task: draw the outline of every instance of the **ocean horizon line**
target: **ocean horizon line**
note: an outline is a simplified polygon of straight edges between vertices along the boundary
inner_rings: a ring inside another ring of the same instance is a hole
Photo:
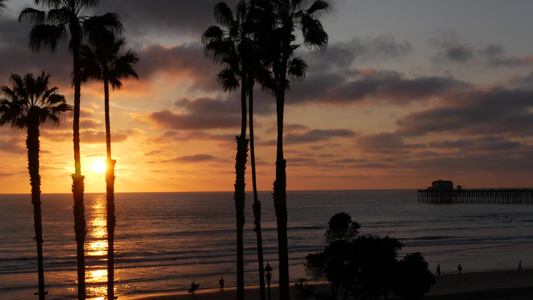
[[[408,191],[410,190],[415,191],[420,189],[417,188],[386,188],[382,189],[327,189],[305,190],[287,190],[287,192],[338,192],[361,191]],[[229,190],[227,191],[165,191],[143,192],[115,192],[115,194],[164,194],[187,193],[232,193],[235,191]],[[72,194],[72,192],[44,192],[40,195],[59,195]],[[31,195],[31,193],[0,193],[0,195],[27,195]],[[107,194],[104,190],[103,192],[86,192],[83,194]],[[272,192],[274,190],[260,190],[259,193]],[[250,191],[245,191],[248,193],[252,193],[251,189]]]

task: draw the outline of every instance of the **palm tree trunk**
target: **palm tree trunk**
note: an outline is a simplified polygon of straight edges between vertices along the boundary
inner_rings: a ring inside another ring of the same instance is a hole
[[[288,253],[287,218],[286,191],[286,162],[283,151],[283,131],[284,109],[284,101],[285,91],[283,85],[285,81],[279,80],[279,87],[276,93],[277,127],[277,140],[276,163],[276,179],[274,183],[274,192],[273,196],[277,222],[278,240],[279,275],[279,293],[281,300],[290,300],[289,287],[289,276]]]
[[[108,299],[114,299],[114,235],[116,220],[115,214],[114,191],[114,185],[115,177],[114,172],[115,164],[116,160],[107,160],[106,180],[107,214],[108,247]]]
[[[86,296],[85,273],[85,257],[84,246],[87,229],[86,229],[84,201],[84,177],[81,172],[80,137],[79,129],[80,119],[81,86],[80,73],[80,63],[79,52],[81,40],[81,29],[77,18],[69,21],[72,45],[74,70],[73,74],[74,90],[74,103],[73,136],[74,150],[75,172],[72,176],[73,182],[72,188],[74,201],[74,209],[75,234],[77,246],[77,267],[78,289],[78,300],[85,300]]]
[[[254,203],[253,201],[254,224],[254,230],[256,233],[258,257],[258,266],[260,289],[260,300],[266,300],[265,288],[263,246],[261,226],[261,203],[258,198],[255,157],[254,136],[253,106],[253,93],[254,81],[250,76],[248,88],[249,106],[249,114],[250,150],[252,174],[252,180]]]
[[[237,250],[237,300],[244,300],[244,250],[243,229],[245,221],[244,216],[245,188],[245,170],[248,147],[248,140],[242,136],[235,137],[237,141],[236,170],[236,174],[235,193],[234,198],[236,210]]]
[[[28,125],[26,144],[28,151],[28,168],[30,176],[31,191],[31,195],[34,212],[34,221],[35,237],[37,249],[38,270],[39,300],[44,300],[46,295],[44,279],[44,264],[42,244],[43,244],[42,225],[41,200],[40,195],[41,193],[40,188],[41,180],[39,172],[39,134],[38,121],[34,122],[30,121]]]
[[[234,198],[236,210],[237,242],[237,300],[244,300],[244,248],[243,229],[245,222],[244,212],[245,202],[245,172],[248,148],[248,141],[246,138],[247,114],[246,103],[246,76],[243,75],[241,87],[241,134],[237,138],[236,170],[235,193]]]
[[[111,137],[110,120],[109,97],[109,84],[107,76],[104,76],[105,112],[106,142],[107,163],[106,174],[106,188],[107,210],[107,223],[108,245],[108,254],[107,252],[108,259],[107,264],[108,262],[108,299],[114,300],[114,234],[116,222],[115,212],[114,189],[115,176],[114,171],[116,161],[111,159]]]

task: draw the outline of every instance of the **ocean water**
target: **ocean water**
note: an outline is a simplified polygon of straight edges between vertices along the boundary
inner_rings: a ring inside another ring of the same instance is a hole
[[[307,254],[321,251],[325,244],[324,234],[330,217],[339,212],[347,212],[362,226],[360,234],[397,237],[405,245],[401,254],[421,251],[433,271],[439,263],[443,273],[455,272],[458,264],[463,265],[463,272],[514,269],[521,259],[524,269],[533,266],[533,206],[515,205],[484,205],[478,204],[442,205],[418,203],[416,190],[388,190],[384,191],[292,191],[288,193],[290,276],[293,281],[306,276],[303,264]],[[203,289],[218,287],[218,279],[223,276],[227,287],[235,286],[235,213],[232,192],[213,192],[209,193],[125,193],[116,195],[116,293],[122,300],[157,293],[172,293],[186,291],[193,280]],[[37,299],[37,266],[33,227],[32,208],[29,195],[0,195],[0,299]],[[42,198],[44,239],[45,281],[49,299],[72,299],[76,297],[76,250],[73,226],[72,194],[44,194]],[[103,299],[106,292],[106,267],[105,194],[85,194],[85,200],[88,229],[86,247],[87,283],[89,299]],[[265,259],[274,268],[272,284],[277,283],[277,236],[271,192],[264,192],[260,194],[263,216],[262,221]],[[258,285],[256,242],[253,229],[252,196],[247,194],[245,241],[245,279],[248,286]]]

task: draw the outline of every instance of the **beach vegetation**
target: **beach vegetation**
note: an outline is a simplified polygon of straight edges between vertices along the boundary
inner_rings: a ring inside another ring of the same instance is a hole
[[[11,125],[12,129],[27,129],[26,144],[31,190],[31,201],[33,208],[35,239],[37,248],[39,299],[44,300],[46,294],[44,278],[43,235],[41,205],[41,184],[39,154],[40,150],[40,125],[47,123],[59,125],[60,121],[59,115],[72,109],[66,102],[65,97],[57,93],[58,87],[49,87],[49,81],[50,75],[43,72],[37,78],[32,74],[27,74],[23,77],[17,74],[12,74],[9,79],[13,87],[1,86],[3,96],[0,100],[0,125]]]
[[[330,293],[317,295],[318,298],[329,299],[379,299],[383,296],[386,300],[391,292],[404,299],[419,299],[427,292],[435,281],[433,275],[428,269],[428,265],[420,253],[407,254],[402,260],[397,260],[398,254],[402,247],[401,242],[393,237],[382,237],[370,235],[357,236],[359,224],[351,220],[347,213],[338,213],[330,219],[329,228],[326,233],[327,245],[322,252],[307,255],[305,267],[308,275],[317,280],[325,280],[331,283]]]
[[[100,16],[89,17],[81,13],[83,9],[96,7],[101,2],[97,0],[34,0],[35,4],[45,6],[48,11],[31,8],[24,8],[19,16],[19,21],[32,21],[34,25],[30,33],[30,46],[32,50],[38,52],[43,49],[54,52],[60,42],[70,37],[68,46],[73,58],[73,70],[72,75],[74,91],[73,135],[74,151],[74,169],[72,189],[74,202],[74,227],[77,246],[77,263],[78,299],[86,299],[85,270],[85,251],[84,246],[87,229],[85,218],[84,197],[84,177],[81,170],[80,137],[80,113],[81,91],[80,56],[80,50],[83,38],[86,37],[91,40],[98,36],[98,32],[110,30],[119,32],[123,29],[117,14],[110,13]]]
[[[416,300],[422,299],[425,293],[427,293],[430,289],[432,284],[436,282],[433,274],[428,268],[428,264],[420,252],[417,252],[408,254],[397,263],[394,270],[393,279],[391,282],[391,292],[403,299]]]
[[[119,38],[112,32],[103,32],[96,37],[92,42],[91,48],[89,45],[82,45],[80,52],[80,56],[81,68],[80,72],[82,82],[93,79],[103,82],[104,90],[105,131],[106,141],[106,159],[105,179],[106,183],[107,237],[107,258],[108,270],[107,274],[108,280],[108,299],[114,299],[114,235],[116,222],[115,211],[114,191],[115,175],[115,168],[116,160],[112,159],[111,150],[110,102],[110,96],[109,85],[114,89],[118,89],[122,88],[122,79],[133,77],[134,78],[139,78],[133,66],[138,63],[139,59],[137,55],[130,50],[124,52],[123,49],[126,42],[124,38]]]

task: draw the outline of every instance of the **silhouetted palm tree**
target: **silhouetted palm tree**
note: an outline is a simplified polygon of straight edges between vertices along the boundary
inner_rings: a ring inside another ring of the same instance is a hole
[[[327,46],[328,36],[318,19],[321,14],[329,9],[329,4],[322,0],[316,0],[308,7],[307,1],[297,0],[251,0],[262,11],[265,16],[271,16],[271,23],[267,26],[263,24],[257,38],[263,48],[269,56],[267,64],[271,70],[271,78],[262,82],[266,87],[272,90],[276,98],[277,128],[276,171],[276,178],[274,184],[274,202],[277,220],[278,238],[280,299],[284,300],[289,299],[289,278],[288,255],[286,194],[286,162],[283,149],[283,134],[285,95],[290,86],[289,78],[301,78],[305,76],[306,64],[302,59],[295,56],[295,50],[299,48],[299,44],[295,44],[296,37],[294,31],[300,29],[306,46],[322,49]]]
[[[260,289],[260,299],[265,300],[265,289],[264,266],[263,241],[262,240],[261,213],[261,203],[258,196],[256,168],[255,151],[254,119],[254,99],[253,94],[254,80],[252,74],[250,74],[248,93],[249,107],[249,129],[250,151],[250,158],[252,173],[253,204],[254,224],[254,230],[256,233],[256,237],[258,256],[258,266]]]
[[[20,129],[27,128],[26,146],[28,151],[28,167],[30,178],[32,203],[34,210],[34,219],[35,239],[37,246],[39,299],[44,300],[46,294],[44,280],[43,251],[42,246],[43,240],[40,189],[41,180],[39,169],[39,149],[40,145],[39,136],[39,126],[47,122],[51,122],[58,125],[59,121],[58,114],[71,110],[70,106],[66,104],[64,96],[56,93],[57,87],[49,88],[48,83],[50,75],[47,75],[43,72],[39,77],[35,78],[32,74],[28,74],[23,78],[16,74],[12,74],[10,78],[13,88],[2,86],[1,89],[6,98],[0,98],[0,125],[10,124],[12,128]]]
[[[139,78],[133,66],[139,61],[138,56],[133,52],[129,50],[123,54],[122,48],[125,44],[125,39],[118,39],[111,33],[106,34],[101,34],[98,39],[93,41],[93,49],[86,45],[83,45],[80,52],[81,56],[81,79],[84,82],[91,78],[104,82],[104,88],[105,119],[106,139],[106,149],[107,157],[106,180],[107,216],[108,250],[108,294],[107,299],[114,299],[114,233],[116,222],[115,213],[114,190],[114,184],[115,176],[114,171],[116,160],[113,160],[111,154],[111,138],[109,100],[109,84],[114,89],[120,89],[122,85],[121,79],[132,77]]]
[[[35,23],[30,34],[30,46],[33,51],[39,51],[43,48],[55,51],[59,42],[67,37],[67,32],[70,33],[69,49],[72,53],[73,59],[74,111],[73,127],[74,157],[75,171],[72,176],[73,182],[72,188],[74,201],[75,234],[77,244],[78,276],[78,299],[85,299],[86,295],[85,278],[85,264],[84,247],[86,232],[86,225],[84,213],[84,177],[81,172],[80,139],[79,129],[81,92],[80,65],[80,57],[79,53],[83,36],[87,35],[90,41],[98,36],[97,32],[105,30],[123,30],[117,14],[108,13],[102,16],[88,18],[80,14],[82,9],[86,8],[95,7],[99,4],[100,0],[34,0],[35,4],[42,4],[51,9],[47,12],[31,8],[24,8],[19,17],[19,21],[28,20]]]
[[[4,10],[3,9],[5,8],[5,2],[7,2],[7,0],[0,0],[0,12]]]
[[[241,0],[237,6],[235,16],[225,2],[220,2],[215,5],[215,19],[220,25],[224,26],[225,30],[217,26],[211,26],[203,33],[202,40],[205,45],[206,54],[212,56],[214,60],[224,65],[224,69],[219,73],[218,78],[227,92],[241,87],[241,130],[240,135],[236,137],[237,142],[235,191],[234,196],[236,211],[237,241],[237,300],[244,300],[244,264],[243,229],[245,221],[244,215],[245,199],[245,172],[248,148],[248,140],[246,139],[247,119],[246,91],[247,87],[247,71],[252,52],[251,32],[247,22],[247,1]]]

